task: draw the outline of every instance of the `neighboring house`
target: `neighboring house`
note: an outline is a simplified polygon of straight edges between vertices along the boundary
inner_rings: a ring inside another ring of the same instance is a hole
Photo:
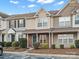
[[[3,40],[2,36],[4,36],[2,34],[5,29],[6,31],[7,25],[6,27],[7,23],[7,22],[5,18],[9,17],[10,16],[4,13],[0,12],[0,42],[4,41]]]
[[[57,10],[55,11],[45,11],[44,9],[40,9],[38,12],[34,13],[25,14],[13,15],[9,17],[8,17],[5,19],[7,24],[6,26],[8,27],[2,32],[3,37],[2,35],[2,39],[4,39],[4,41],[8,41],[11,42],[15,40],[16,41],[18,41],[20,37],[21,38],[26,38],[27,42],[27,47],[30,48],[28,47],[33,47],[33,43],[38,42],[43,43],[47,43],[49,44],[49,48],[50,48],[52,44],[56,44],[58,48],[60,44],[64,44],[65,48],[71,47],[69,46],[75,43],[74,42],[74,41],[79,39],[79,4],[77,0],[69,0],[69,1],[65,7],[58,11]]]

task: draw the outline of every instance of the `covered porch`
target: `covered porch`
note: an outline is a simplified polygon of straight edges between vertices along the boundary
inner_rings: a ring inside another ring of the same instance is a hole
[[[51,34],[52,33],[33,33],[29,34],[26,34],[27,38],[26,36],[27,40],[27,47],[29,48],[33,48],[33,44],[37,42],[39,42],[41,44],[48,43],[49,48],[51,48],[51,46],[53,43],[53,39],[51,38],[53,38]]]
[[[51,46],[53,43],[53,35],[50,31],[49,29],[42,29],[40,30],[27,30],[25,34],[26,34],[27,42],[27,47],[29,48],[34,46],[32,45],[36,42],[39,42],[40,44],[44,43],[48,43],[49,48],[51,48]]]

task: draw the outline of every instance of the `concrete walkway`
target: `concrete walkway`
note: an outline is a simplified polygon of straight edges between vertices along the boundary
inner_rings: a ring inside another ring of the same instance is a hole
[[[32,53],[28,53],[28,51],[20,52],[12,52],[4,51],[4,53],[8,53],[13,54],[23,55],[28,56],[26,55],[35,56],[45,56],[52,57],[50,56],[59,57],[74,57],[72,58],[78,57],[79,59],[79,55],[65,55],[53,54],[40,54]]]

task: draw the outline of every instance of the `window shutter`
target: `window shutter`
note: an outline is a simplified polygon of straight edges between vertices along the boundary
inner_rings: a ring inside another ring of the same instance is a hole
[[[19,27],[19,19],[18,21],[18,29]]]
[[[9,28],[11,28],[11,21],[9,21]]]
[[[25,26],[25,18],[24,20],[24,28]]]
[[[14,22],[14,26],[16,29],[16,19]]]

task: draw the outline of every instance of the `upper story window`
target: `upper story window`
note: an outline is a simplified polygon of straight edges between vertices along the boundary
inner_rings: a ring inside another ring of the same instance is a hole
[[[39,19],[38,22],[38,27],[42,27],[42,19]]]
[[[9,28],[16,28],[17,27],[16,22],[16,20],[10,20],[9,23]]]
[[[76,15],[75,22],[75,24],[79,24],[79,15]]]
[[[22,19],[18,20],[9,20],[9,28],[16,28],[25,27],[25,19]]]
[[[59,27],[70,27],[71,25],[70,17],[60,17],[59,20]]]
[[[19,20],[18,21],[18,27],[25,27],[25,19],[21,19]]]
[[[44,17],[38,19],[38,27],[46,27],[48,25],[48,21],[47,18],[42,18]]]

